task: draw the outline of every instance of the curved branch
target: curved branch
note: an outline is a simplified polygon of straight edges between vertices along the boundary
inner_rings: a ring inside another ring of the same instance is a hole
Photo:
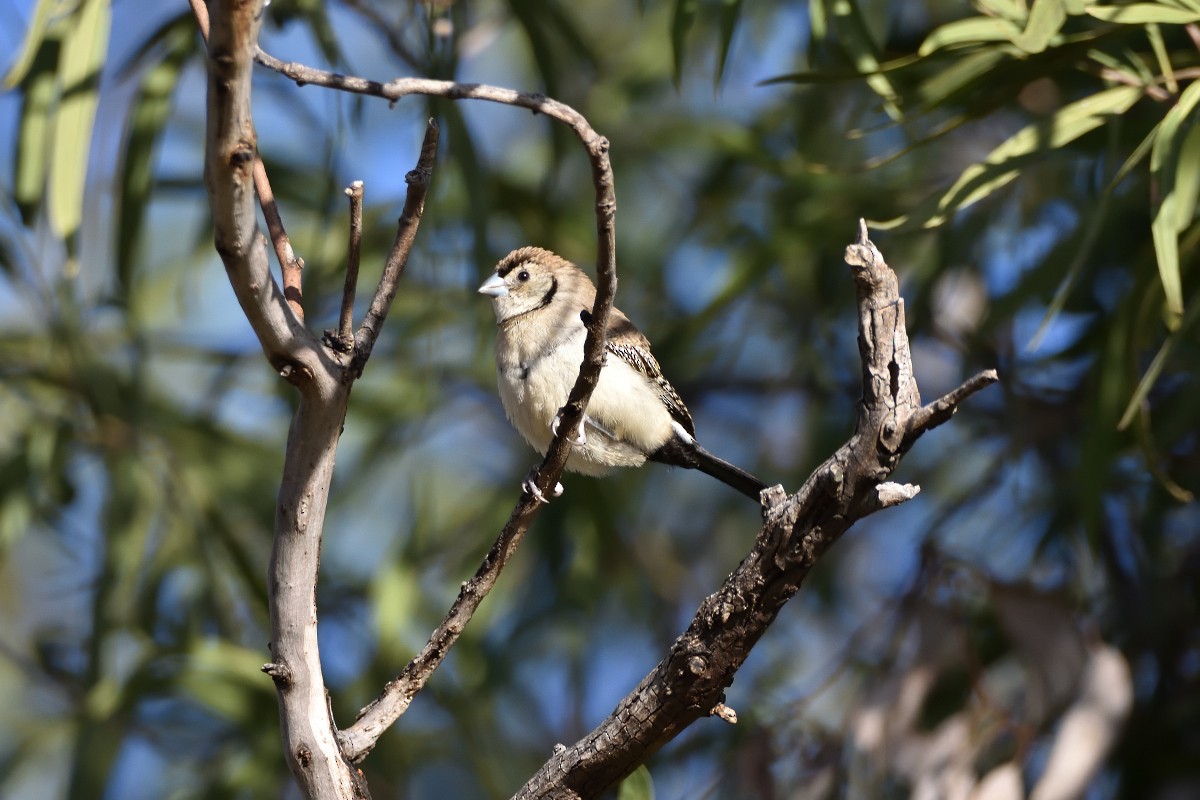
[[[413,245],[422,214],[438,146],[439,127],[434,119],[429,118],[417,166],[406,174],[405,179],[408,186],[406,201],[397,225],[397,233],[379,282],[362,324],[353,339],[353,357],[344,377],[345,381],[353,381],[359,377],[372,351],[394,299],[398,285]]]

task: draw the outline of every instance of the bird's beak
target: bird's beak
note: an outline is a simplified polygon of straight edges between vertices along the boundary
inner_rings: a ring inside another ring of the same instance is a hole
[[[494,298],[508,295],[508,289],[503,279],[497,274],[493,274],[490,278],[481,285],[477,291],[481,294],[486,295]]]

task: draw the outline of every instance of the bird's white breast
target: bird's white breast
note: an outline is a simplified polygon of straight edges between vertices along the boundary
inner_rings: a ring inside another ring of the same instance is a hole
[[[552,438],[551,423],[568,398],[582,362],[586,330],[581,321],[556,328],[551,336],[534,336],[524,320],[513,320],[499,330],[496,342],[498,389],[507,416],[524,438],[540,453],[545,453]],[[637,467],[672,434],[672,421],[653,383],[624,361],[610,354],[587,408],[586,445],[574,447],[566,465],[569,470],[590,475],[603,475],[615,467]],[[538,341],[540,348],[530,345]]]

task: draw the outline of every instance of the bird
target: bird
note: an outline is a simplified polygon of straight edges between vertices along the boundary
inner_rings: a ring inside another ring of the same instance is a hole
[[[507,418],[533,448],[544,455],[559,427],[559,415],[577,378],[597,290],[588,275],[573,263],[544,248],[529,246],[514,250],[499,261],[494,272],[477,291],[490,298],[496,320],[495,360],[499,393]],[[764,483],[749,473],[703,449],[696,440],[695,423],[680,396],[664,376],[647,339],[623,312],[613,307],[607,324],[605,363],[577,431],[571,437],[572,448],[565,469],[590,476],[602,476],[619,467],[640,467],[647,461],[700,470],[759,502]],[[540,501],[547,501],[533,481],[533,470],[522,483],[524,490]],[[556,497],[563,491],[560,483],[552,491]]]

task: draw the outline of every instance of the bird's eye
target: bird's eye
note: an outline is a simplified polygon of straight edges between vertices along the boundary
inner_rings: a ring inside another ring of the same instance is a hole
[[[517,276],[519,281],[524,282],[528,281],[530,277],[530,273],[526,270],[521,270]]]

